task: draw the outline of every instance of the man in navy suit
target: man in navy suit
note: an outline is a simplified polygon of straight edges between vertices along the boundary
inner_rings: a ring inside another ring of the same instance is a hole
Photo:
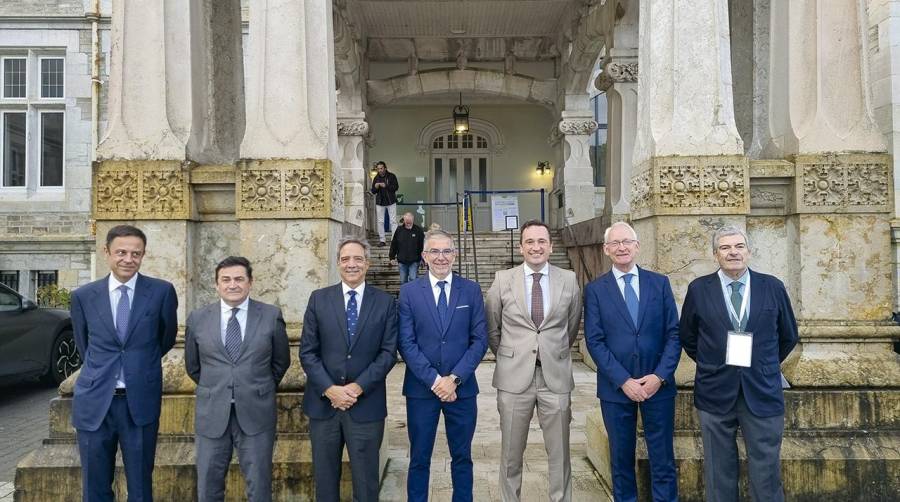
[[[681,348],[678,336],[678,314],[668,277],[636,266],[635,261],[640,249],[640,243],[633,228],[625,222],[618,222],[607,228],[604,238],[604,252],[612,261],[614,268],[585,287],[585,331],[588,349],[597,366],[597,394],[601,401],[601,409],[610,444],[614,499],[618,502],[638,500],[635,472],[636,425],[638,410],[642,419],[651,472],[652,497],[655,502],[678,500],[677,481],[673,450],[675,384],[674,373],[680,357]]]
[[[397,317],[396,302],[391,295],[366,283],[365,278],[369,263],[369,244],[355,238],[343,238],[338,245],[337,263],[342,283],[314,291],[310,297],[304,317],[299,355],[307,380],[302,409],[309,418],[317,501],[338,501],[343,449],[346,443],[351,466],[353,497],[356,501],[377,501],[380,487],[379,456],[387,413],[385,379],[396,361],[397,339]]]
[[[152,478],[161,404],[162,386],[161,358],[174,346],[177,330],[177,297],[173,284],[138,273],[146,249],[146,237],[140,229],[127,225],[112,227],[107,235],[104,253],[111,272],[108,276],[79,288],[72,295],[71,314],[76,344],[84,362],[74,388],[72,422],[76,432],[82,468],[83,500],[89,502],[115,500],[112,486],[117,445],[121,450],[126,476],[129,501],[152,501]]]
[[[410,443],[410,463],[407,482],[407,495],[410,502],[427,502],[428,496],[430,465],[439,418],[443,411],[451,460],[451,473],[454,502],[472,501],[473,495],[473,465],[471,457],[471,444],[475,430],[477,413],[476,397],[479,391],[474,372],[488,348],[483,297],[478,283],[451,274],[456,252],[451,235],[439,229],[426,232],[423,256],[429,267],[428,274],[402,286],[400,290],[398,335],[400,352],[406,364],[403,392],[407,399],[407,424]]]
[[[704,478],[707,501],[738,501],[739,460],[736,439],[737,427],[741,428],[747,453],[750,493],[754,501],[779,502],[784,500],[780,469],[780,452],[784,422],[784,403],[780,365],[798,342],[796,320],[783,283],[775,277],[748,269],[751,254],[746,234],[738,228],[727,226],[716,231],[712,240],[713,253],[721,268],[715,273],[695,279],[689,286],[682,309],[680,332],[682,346],[697,366],[694,387],[694,402],[699,414],[704,451]]]

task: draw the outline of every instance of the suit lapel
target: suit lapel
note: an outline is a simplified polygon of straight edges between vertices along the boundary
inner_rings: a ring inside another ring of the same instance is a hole
[[[511,270],[511,278],[512,282],[511,286],[515,302],[518,306],[523,316],[532,327],[536,329],[537,328],[534,324],[529,312],[530,312],[526,298],[525,286],[524,269],[520,267],[517,267]],[[524,263],[521,267],[525,267]]]
[[[559,310],[562,296],[562,290],[564,286],[560,271],[561,270],[550,264],[549,269],[550,302],[547,310],[544,314],[544,323],[558,308]]]
[[[109,275],[105,280],[98,284],[93,293],[95,294],[93,301],[94,306],[104,324],[106,324],[108,328],[116,340],[117,340],[115,325],[112,314],[108,285]]]
[[[435,324],[435,331],[441,333],[441,321],[438,314],[430,279],[430,273],[426,273],[423,277],[419,279],[422,290],[422,298],[432,315],[433,320]]]
[[[125,344],[127,344],[128,340],[134,331],[136,326],[145,314],[149,307],[152,296],[152,291],[150,291],[149,283],[144,279],[142,275],[138,274],[137,280],[135,284],[135,290],[132,299],[131,311],[129,317],[128,327],[125,339]]]
[[[446,333],[450,325],[460,297],[460,287],[461,283],[458,275],[452,279],[450,296],[448,300],[448,304],[447,323],[443,327],[442,335]],[[436,305],[435,310],[436,312]]]
[[[357,325],[359,327],[365,326],[368,317],[373,309],[374,295],[374,289],[367,283],[364,289],[363,296],[364,300],[361,305],[358,306],[359,310]],[[361,336],[361,332],[357,332],[353,338],[349,348],[351,351]]]
[[[760,317],[760,313],[762,309],[765,300],[766,286],[760,275],[750,270],[750,284],[749,313],[749,317],[746,324],[747,331],[753,331],[751,323]]]
[[[347,318],[346,320],[346,310],[343,295],[342,283],[338,283],[331,288],[327,295],[327,302],[331,305],[333,313],[340,328],[344,344],[347,345],[349,353]]]
[[[213,345],[219,348],[222,357],[229,361],[231,360],[230,356],[227,352],[222,335],[222,313],[221,300],[206,307],[200,322],[203,333],[212,338]]]
[[[606,295],[611,298],[617,310],[625,322],[634,329],[636,328],[625,303],[623,295],[618,287],[617,280],[613,272],[609,271],[601,279],[606,288]]]
[[[256,333],[261,317],[261,307],[257,302],[250,300],[248,304],[248,308],[246,322],[243,339],[239,350],[237,359],[240,360]]]
[[[728,330],[733,329],[733,324],[725,302],[725,298],[723,292],[720,279],[717,272],[707,276],[706,283],[707,294],[711,296],[709,299],[710,304],[714,305],[717,312],[721,320]]]
[[[640,330],[646,310],[646,306],[650,305],[655,299],[654,297],[655,289],[651,284],[651,276],[638,266],[638,270],[640,294],[639,301],[639,305],[638,320],[636,328]]]

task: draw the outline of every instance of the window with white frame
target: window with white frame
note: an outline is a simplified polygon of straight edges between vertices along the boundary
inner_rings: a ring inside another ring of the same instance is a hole
[[[65,157],[65,59],[51,50],[23,49],[6,54],[0,53],[0,189],[48,189],[64,187]]]

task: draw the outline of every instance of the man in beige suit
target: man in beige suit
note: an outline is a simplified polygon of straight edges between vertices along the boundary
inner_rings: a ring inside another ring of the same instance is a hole
[[[489,344],[497,359],[492,386],[498,389],[498,401],[502,438],[500,473],[500,492],[502,501],[520,501],[523,456],[527,441],[529,426],[536,406],[549,462],[549,497],[551,501],[570,501],[572,497],[569,440],[571,415],[570,394],[574,386],[570,349],[576,338],[582,313],[582,296],[574,273],[548,263],[552,248],[548,225],[532,219],[522,226],[520,237],[520,251],[524,258],[524,265],[498,272],[486,298]]]

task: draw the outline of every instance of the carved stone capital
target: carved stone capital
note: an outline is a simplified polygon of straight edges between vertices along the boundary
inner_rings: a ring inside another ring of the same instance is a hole
[[[638,74],[638,63],[635,61],[626,62],[613,60],[609,62],[604,66],[603,73],[607,75],[614,83],[632,83],[637,82]]]
[[[664,157],[650,159],[650,166],[641,166],[631,180],[631,206],[633,217],[638,218],[661,214],[675,215],[680,214],[745,214],[749,209],[749,178],[748,159],[743,156],[705,156],[701,157]]]
[[[564,119],[559,122],[558,127],[560,132],[566,135],[589,135],[595,132],[598,127],[598,123],[592,119]]]
[[[366,136],[369,131],[369,123],[363,120],[355,120],[351,121],[337,121],[337,132],[339,136]]]
[[[800,155],[795,158],[797,180],[796,185],[797,211],[803,213],[820,213],[889,212],[893,200],[890,156],[883,154],[828,154],[824,155]]]
[[[343,186],[336,186],[332,163],[327,159],[305,159],[303,160],[250,160],[241,162],[235,191],[237,214],[238,219],[284,219],[307,218],[333,218],[332,205],[343,206]]]
[[[190,218],[189,162],[151,160],[132,161],[108,160],[94,163],[92,184],[93,216],[95,220],[124,220],[141,219],[178,220]]]

